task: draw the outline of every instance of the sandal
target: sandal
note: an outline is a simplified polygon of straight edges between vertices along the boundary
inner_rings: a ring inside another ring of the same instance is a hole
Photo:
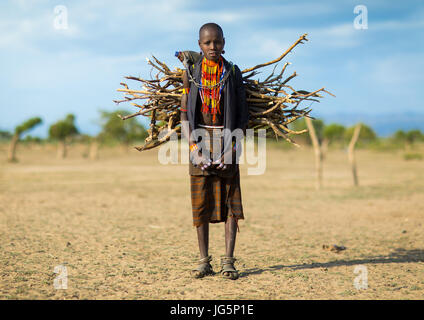
[[[239,278],[239,274],[237,270],[235,268],[233,263],[237,260],[233,257],[222,257],[221,260],[221,275],[225,278],[233,280],[235,280]]]
[[[212,261],[212,256],[208,256],[199,260],[199,264],[197,268],[197,269],[192,270],[191,272],[194,278],[202,278],[208,275],[212,275],[215,273],[214,272],[210,263],[211,259]]]

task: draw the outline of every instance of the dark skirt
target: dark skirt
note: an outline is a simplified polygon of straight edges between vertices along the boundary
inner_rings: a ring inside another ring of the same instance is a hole
[[[221,177],[216,175],[200,176],[190,175],[193,222],[193,226],[199,226],[205,223],[213,223],[224,222],[227,220],[227,216],[234,216],[237,222],[240,219],[244,219],[241,194],[240,181],[240,174],[238,169],[232,177]]]

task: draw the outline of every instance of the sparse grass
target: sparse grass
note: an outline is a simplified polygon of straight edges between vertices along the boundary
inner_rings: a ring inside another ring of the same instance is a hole
[[[423,159],[423,155],[420,153],[405,153],[403,157],[405,161],[406,160],[421,160]]]

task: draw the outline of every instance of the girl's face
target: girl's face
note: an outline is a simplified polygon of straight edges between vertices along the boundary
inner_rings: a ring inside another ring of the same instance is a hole
[[[222,53],[225,44],[225,40],[220,32],[214,28],[209,28],[202,31],[200,38],[198,42],[200,48],[207,59],[217,62]]]

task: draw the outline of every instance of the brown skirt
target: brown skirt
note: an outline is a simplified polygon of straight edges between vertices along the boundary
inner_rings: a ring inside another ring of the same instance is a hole
[[[190,175],[193,222],[193,226],[199,226],[205,223],[213,223],[224,222],[227,220],[227,216],[234,216],[236,220],[244,219],[241,194],[239,169],[232,177],[221,177],[216,175],[202,176],[198,176]]]

